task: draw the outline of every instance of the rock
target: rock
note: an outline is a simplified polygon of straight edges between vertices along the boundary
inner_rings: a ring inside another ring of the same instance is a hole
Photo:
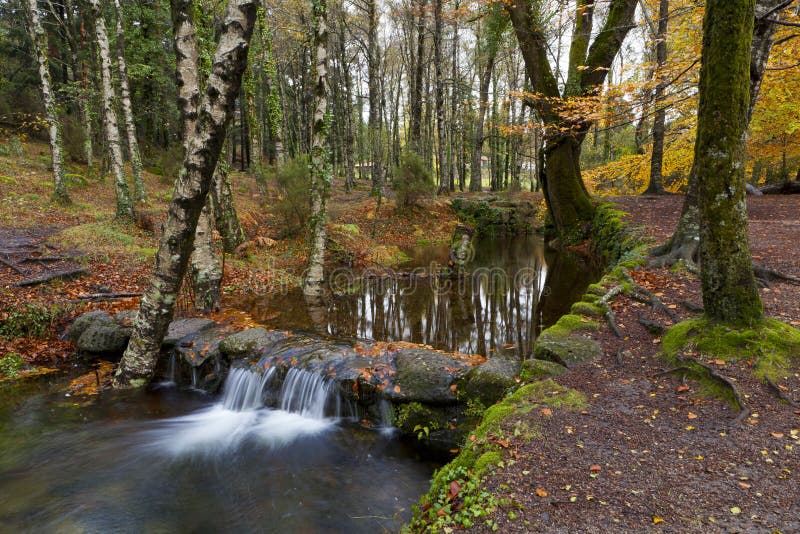
[[[529,359],[522,362],[520,376],[523,381],[530,381],[539,379],[545,377],[556,376],[560,376],[566,373],[568,369],[562,365],[552,361],[536,359]]]
[[[384,392],[385,396],[392,402],[418,402],[434,404],[451,404],[457,401],[455,388],[451,389],[456,379],[461,377],[469,368],[467,364],[448,355],[422,349],[403,349],[395,357],[396,370],[395,381],[395,388],[387,388]]]
[[[234,334],[223,339],[219,344],[219,350],[230,358],[234,358],[246,356],[258,349],[265,349],[286,338],[286,334],[279,332],[269,331],[264,328],[251,328]]]
[[[746,187],[746,194],[748,195],[759,196],[763,196],[764,193],[759,189],[747,182]]]
[[[166,347],[171,347],[175,345],[181,340],[190,336],[194,336],[216,324],[213,320],[205,318],[186,318],[175,320],[171,322],[162,344]]]
[[[114,324],[113,320],[107,312],[98,310],[85,313],[77,317],[72,324],[67,334],[67,339],[76,345],[78,341],[83,333],[93,324]]]
[[[539,359],[547,360],[559,363],[569,369],[581,364],[595,359],[601,356],[603,351],[601,345],[594,341],[575,334],[556,338],[545,334],[536,340],[534,348],[534,356]]]
[[[117,313],[114,317],[114,321],[119,325],[129,327],[133,327],[134,322],[138,314],[138,310],[125,310]]]
[[[461,387],[462,393],[469,399],[479,399],[484,405],[488,406],[495,403],[503,397],[509,389],[516,385],[521,366],[520,361],[512,357],[494,357],[469,371]]]
[[[99,321],[90,325],[80,336],[76,344],[77,348],[83,353],[121,356],[125,349],[131,335],[131,329],[112,322],[107,323]]]

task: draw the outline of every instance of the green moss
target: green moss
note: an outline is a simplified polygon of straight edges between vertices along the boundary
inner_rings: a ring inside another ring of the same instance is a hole
[[[587,289],[587,294],[595,295],[600,297],[604,296],[607,292],[606,288],[602,285],[598,283],[590,284]]]
[[[568,314],[563,316],[552,326],[543,331],[542,335],[546,334],[554,339],[558,339],[566,337],[576,332],[597,330],[601,326],[597,322],[588,320],[580,315]]]
[[[572,305],[570,309],[570,313],[576,315],[580,315],[592,317],[603,317],[604,311],[601,307],[589,302],[579,301]]]
[[[712,358],[727,361],[754,360],[754,373],[761,378],[767,377],[774,381],[780,379],[792,372],[792,364],[800,360],[800,330],[773,319],[764,319],[752,328],[733,328],[723,324],[715,323],[704,317],[681,322],[670,329],[662,339],[662,350],[669,361],[674,363],[681,351],[694,349]]]
[[[523,362],[520,373],[520,379],[524,382],[529,382],[550,376],[559,376],[565,374],[567,371],[566,367],[551,361],[535,359],[528,359]]]
[[[474,472],[480,475],[496,465],[502,461],[502,451],[490,451],[482,454],[474,463]]]
[[[94,222],[70,227],[58,233],[51,238],[51,242],[65,248],[70,248],[102,254],[121,254],[138,256],[144,259],[149,259],[154,257],[156,250],[153,246],[153,239],[137,235],[138,230],[134,227],[113,222]]]

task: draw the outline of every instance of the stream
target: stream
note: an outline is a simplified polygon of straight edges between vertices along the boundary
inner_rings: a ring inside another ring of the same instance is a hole
[[[319,375],[292,369],[280,386],[270,384],[271,374],[233,367],[219,395],[211,396],[183,388],[156,386],[144,391],[106,392],[94,400],[64,396],[69,377],[44,377],[0,386],[0,524],[5,532],[207,532],[230,531],[263,532],[394,532],[411,516],[411,507],[428,488],[430,476],[443,459],[427,457],[388,428],[367,429],[352,417],[353,412]],[[484,271],[488,274],[446,284],[436,277],[347,279],[347,291],[321,310],[309,310],[296,292],[237,303],[272,328],[313,331],[337,337],[413,341],[452,351],[488,354],[501,349],[527,354],[536,333],[562,315],[596,276],[594,269],[574,255],[546,252],[539,237],[479,241],[468,272]],[[447,262],[447,247],[428,247],[413,251],[403,270],[424,269]]]

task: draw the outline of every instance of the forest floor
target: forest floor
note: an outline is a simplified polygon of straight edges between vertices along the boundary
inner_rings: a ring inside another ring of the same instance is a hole
[[[114,220],[115,199],[112,178],[97,179],[83,165],[69,164],[67,171],[72,206],[62,207],[49,202],[52,180],[48,146],[41,143],[25,143],[23,155],[0,155],[0,358],[12,353],[20,355],[26,364],[55,367],[73,363],[74,350],[71,344],[58,340],[69,319],[94,308],[115,311],[138,308],[139,297],[107,299],[103,293],[142,293],[152,269],[160,229],[172,191],[172,180],[151,172],[144,172],[148,202],[137,207],[137,224],[121,224]],[[251,321],[231,305],[244,295],[270,293],[299,285],[307,256],[304,227],[295,220],[293,208],[285,203],[273,180],[268,180],[268,194],[260,193],[253,175],[231,172],[234,202],[248,240],[235,254],[225,255],[222,310],[214,318],[226,321]],[[370,196],[370,184],[364,178],[350,194],[337,182],[333,185],[328,207],[329,219],[328,263],[332,266],[391,267],[403,259],[403,248],[449,241],[458,220],[446,197],[425,201],[420,207],[398,208],[393,199],[384,199],[376,215],[376,199]],[[62,273],[66,277],[24,287],[14,285]],[[177,313],[191,316],[193,306],[181,297]]]
[[[555,380],[584,394],[589,405],[579,413],[549,408],[522,417],[538,426],[542,437],[528,442],[512,439],[504,454],[504,467],[495,469],[485,482],[486,489],[508,499],[513,505],[499,508],[491,516],[500,532],[800,532],[800,405],[782,402],[774,390],[752,376],[752,360],[705,362],[738,387],[751,414],[739,424],[735,423],[739,411],[728,403],[701,395],[699,384],[669,370],[661,355],[661,340],[638,322],[639,314],[668,326],[673,324],[667,315],[622,295],[612,304],[623,338],[617,338],[606,324],[590,335],[604,346],[604,356]],[[795,196],[749,197],[751,250],[755,258],[767,266],[800,277],[800,210]],[[644,268],[631,273],[637,283],[653,292],[683,320],[694,315],[683,303],[702,304],[699,279],[686,271]],[[679,196],[652,197],[620,197],[611,199],[631,215],[627,218],[655,243],[663,242],[675,227],[683,199]],[[760,291],[767,315],[800,327],[800,287],[777,283]],[[796,373],[778,385],[786,397],[800,404],[800,374]],[[504,432],[512,437],[516,418],[509,418]],[[473,531],[492,531],[483,524]]]

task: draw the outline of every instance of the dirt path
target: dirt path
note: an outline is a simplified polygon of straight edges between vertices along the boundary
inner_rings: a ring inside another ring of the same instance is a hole
[[[740,424],[734,424],[739,411],[722,402],[699,395],[697,384],[667,370],[660,357],[660,340],[637,322],[639,314],[670,326],[670,318],[624,296],[613,304],[624,339],[617,339],[606,325],[592,336],[603,343],[604,357],[560,377],[557,382],[583,392],[591,406],[581,413],[545,410],[525,415],[541,427],[542,438],[525,443],[515,440],[505,454],[516,461],[488,478],[487,488],[518,503],[520,509],[500,509],[492,515],[502,532],[800,532],[800,409],[781,402],[773,390],[752,377],[749,361],[714,364],[716,372],[731,379],[743,393],[751,414]],[[800,272],[796,243],[800,242],[800,212],[796,197],[763,197],[750,200],[752,250],[755,257],[769,266],[798,276]],[[683,319],[694,315],[681,304],[685,300],[701,303],[699,281],[693,275],[660,269],[633,272],[636,282],[658,294]],[[682,197],[646,198],[627,197],[615,199],[630,215],[630,222],[642,226],[657,242],[670,234],[679,214]],[[761,292],[768,314],[800,326],[800,287],[778,284]],[[800,403],[800,379],[796,373],[783,386],[785,395]],[[536,496],[535,488],[544,489],[545,497]]]

